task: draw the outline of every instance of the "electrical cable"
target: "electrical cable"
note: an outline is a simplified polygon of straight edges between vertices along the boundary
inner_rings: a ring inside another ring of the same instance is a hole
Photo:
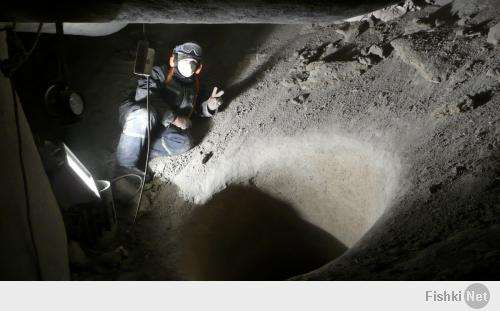
[[[140,192],[138,202],[136,207],[135,214],[133,219],[133,223],[134,225],[139,211],[140,210],[140,206],[142,199],[145,181],[148,167],[150,148],[150,120],[149,99],[149,74],[146,78],[147,86],[146,101],[147,119],[148,117],[147,124],[147,143],[146,160],[145,165],[144,174],[140,188]]]
[[[136,177],[140,179],[141,180],[142,180],[142,176],[138,175],[139,174],[135,174],[129,173],[131,174],[127,174],[121,175],[117,177],[116,177],[109,182],[113,183],[121,179],[128,177]]]
[[[131,174],[126,174],[116,177],[109,182],[112,183],[112,184],[121,179],[128,177],[136,177],[142,182],[143,177],[137,174],[135,174],[129,173]],[[136,191],[133,195],[134,196],[139,192],[141,188],[139,186]]]
[[[150,149],[150,126],[151,118],[150,120],[149,99],[149,74],[146,74],[146,99],[147,121],[147,144],[145,164],[144,175],[140,187],[140,192],[132,224],[134,225],[136,221],[138,214],[140,210],[140,206],[142,199],[144,187],[145,182],[147,173],[149,159]],[[142,25],[144,40],[147,40],[146,33],[146,27],[144,23]]]
[[[26,61],[31,55],[33,52],[38,43],[41,34],[42,26],[43,28],[43,23],[39,23],[39,27],[38,27],[36,36],[33,44],[30,50],[25,54],[23,59],[11,69],[11,73],[12,73],[19,69]],[[14,28],[13,30],[14,34],[15,34]]]

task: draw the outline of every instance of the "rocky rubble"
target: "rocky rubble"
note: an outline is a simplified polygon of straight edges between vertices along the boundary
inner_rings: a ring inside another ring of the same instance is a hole
[[[456,279],[466,278],[468,272],[460,272],[463,262],[478,260],[482,256],[477,248],[459,265],[439,271],[447,261],[439,259],[429,274],[426,269],[434,263],[436,249],[450,249],[457,239],[449,238],[458,232],[491,232],[469,228],[493,221],[488,215],[495,213],[489,198],[493,195],[495,172],[492,154],[498,147],[498,123],[499,58],[488,35],[498,19],[492,19],[477,6],[465,4],[459,1],[446,5],[445,1],[427,1],[428,5],[414,5],[409,1],[404,4],[381,13],[373,14],[339,24],[307,28],[298,36],[291,39],[294,43],[272,67],[255,87],[240,95],[227,109],[227,124],[213,127],[214,138],[210,145],[210,161],[199,168],[195,165],[185,168],[164,166],[163,173],[169,179],[186,180],[216,166],[228,149],[237,150],[254,136],[292,135],[312,128],[337,127],[362,141],[371,141],[378,147],[382,146],[401,156],[407,180],[402,183],[413,189],[408,192],[403,188],[392,212],[350,251],[328,265],[299,279],[432,279],[437,276]],[[467,183],[489,184],[483,195],[476,196]],[[456,245],[453,256],[465,256]],[[189,155],[181,159],[189,166]],[[495,255],[487,256],[490,262]]]
[[[404,15],[409,12],[419,11],[421,7],[415,4],[414,0],[406,0],[406,1],[372,12],[368,14],[363,15],[347,19],[348,22],[353,22],[363,20],[367,20],[371,18],[374,18],[381,21],[386,22],[396,19]]]

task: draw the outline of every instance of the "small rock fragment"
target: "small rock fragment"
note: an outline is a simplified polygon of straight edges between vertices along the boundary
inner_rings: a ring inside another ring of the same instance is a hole
[[[377,61],[370,55],[366,56],[362,56],[358,58],[358,60],[361,64],[365,65],[370,66],[376,63]]]
[[[302,104],[306,101],[310,94],[308,93],[304,93],[297,96],[298,97],[293,98],[293,101],[298,104]]]
[[[446,21],[436,18],[434,21],[434,26],[437,27],[441,27],[441,26],[446,24]]]
[[[281,82],[282,86],[287,87],[285,88],[290,88],[294,86],[295,84],[295,79],[294,81],[293,77],[287,77],[283,78]]]
[[[380,10],[378,10],[372,13],[373,16],[385,22],[398,18],[404,15],[408,12],[416,11],[422,9],[411,0],[406,0],[403,5],[396,4]]]
[[[372,28],[378,24],[379,24],[380,20],[375,17],[376,16],[370,15],[366,20],[368,23],[370,28]]]
[[[451,102],[435,112],[434,117],[438,118],[443,117],[449,115],[466,112],[477,108],[489,102],[493,95],[493,91],[490,89],[486,89],[473,94],[466,95],[462,97],[455,103]]]
[[[463,174],[466,170],[465,166],[457,166],[453,168],[453,175],[454,173],[455,177],[457,177]]]
[[[376,55],[380,57],[381,58],[385,58],[384,52],[382,48],[376,45],[371,45],[368,51],[369,55],[370,54]]]
[[[302,62],[303,63],[307,63],[318,60],[322,55],[327,46],[326,44],[323,44],[319,46],[314,48],[310,47],[306,47],[298,51],[299,58]]]
[[[425,0],[426,3],[439,6],[443,6],[448,4],[452,2],[454,0]]]
[[[465,37],[470,38],[479,37],[481,36],[481,32],[477,31],[475,32],[469,32],[464,34]]]
[[[458,37],[463,37],[464,35],[465,30],[462,28],[458,28],[460,29],[455,30],[455,35]]]
[[[213,156],[213,152],[212,151],[206,154],[205,155],[202,160],[202,164],[206,164],[211,158]]]
[[[368,53],[369,48],[363,48],[360,50],[360,54],[361,56],[365,56],[369,55],[369,51]]]
[[[500,81],[500,68],[490,69],[492,68],[488,69],[486,75],[489,77],[496,79],[498,81]]]
[[[351,42],[359,35],[363,32],[369,27],[369,23],[365,20],[364,20],[360,22],[351,23],[347,23],[336,29],[336,32],[344,36],[344,41],[347,42]]]
[[[468,19],[463,17],[461,18],[457,21],[457,25],[462,27],[466,26]]]
[[[495,46],[497,46],[500,40],[500,23],[498,23],[490,28],[488,33],[487,42]]]
[[[478,108],[479,107],[489,102],[489,101],[493,95],[492,90],[488,89],[484,90],[476,93],[472,95],[467,95],[462,98],[461,99],[457,105],[458,110],[459,112],[463,112]]]
[[[321,56],[320,59],[324,59],[329,57],[330,56],[334,54],[340,50],[340,46],[338,44],[334,43],[331,43],[326,46],[325,50]]]
[[[457,105],[458,111],[460,112],[464,112],[473,109],[474,107],[472,98],[468,96],[467,96],[461,100]]]
[[[368,50],[368,54],[371,54],[377,56],[382,59],[385,59],[390,53],[392,49],[391,50],[390,46],[386,46],[382,47],[377,45],[372,45]]]

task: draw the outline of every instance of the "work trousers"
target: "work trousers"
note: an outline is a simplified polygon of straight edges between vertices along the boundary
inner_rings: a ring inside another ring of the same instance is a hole
[[[142,153],[146,147],[148,114],[146,109],[143,104],[126,105],[126,111],[120,111],[120,122],[122,126],[122,131],[118,145],[116,154],[117,166],[126,168],[137,167],[141,158]],[[158,117],[157,111],[154,107],[150,107],[150,130],[151,134],[150,151],[150,159],[161,156],[171,156],[180,154],[190,150],[193,146],[193,140],[189,130],[184,130],[172,125],[165,127],[157,121]]]

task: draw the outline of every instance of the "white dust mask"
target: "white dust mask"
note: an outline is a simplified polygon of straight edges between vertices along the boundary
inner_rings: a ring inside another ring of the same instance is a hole
[[[178,70],[184,77],[188,78],[192,76],[195,72],[197,66],[197,62],[193,59],[187,58],[189,59],[183,59],[178,61]]]

